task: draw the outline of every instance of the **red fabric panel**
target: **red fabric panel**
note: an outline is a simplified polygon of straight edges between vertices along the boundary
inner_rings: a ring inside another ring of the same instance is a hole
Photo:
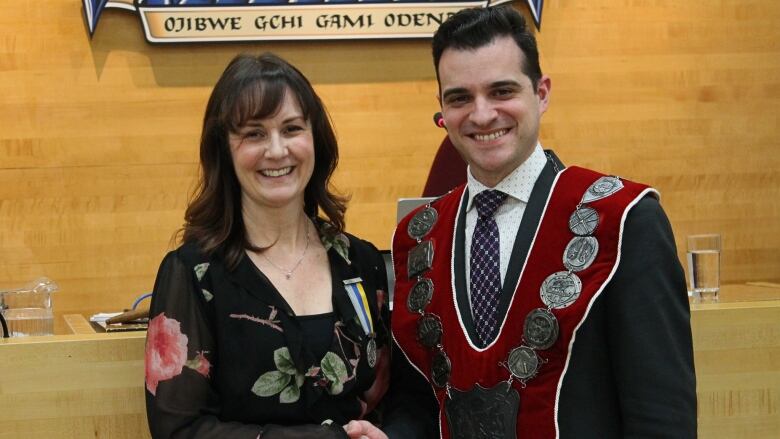
[[[437,151],[430,169],[429,174],[422,195],[424,197],[436,197],[445,194],[454,188],[466,182],[466,172],[467,166],[465,161],[461,157],[451,142],[448,136],[445,136]]]

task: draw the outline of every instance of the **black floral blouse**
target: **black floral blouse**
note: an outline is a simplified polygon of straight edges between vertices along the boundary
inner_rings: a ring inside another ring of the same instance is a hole
[[[343,423],[369,415],[387,389],[389,368],[385,269],[381,255],[371,244],[346,234],[330,238],[320,237],[328,252],[332,278],[334,316],[332,343],[323,358],[316,358],[297,317],[276,289],[246,255],[233,272],[228,270],[218,257],[204,258],[194,244],[186,244],[166,256],[161,264],[154,287],[146,346],[146,393],[149,427],[154,438],[192,437],[203,438],[344,438]],[[343,280],[360,278],[369,310],[361,321]],[[374,333],[366,336],[365,323],[369,319]]]

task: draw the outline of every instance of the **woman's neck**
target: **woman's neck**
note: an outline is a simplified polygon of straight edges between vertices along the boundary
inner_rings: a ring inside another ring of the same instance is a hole
[[[306,239],[309,221],[304,212],[302,205],[295,204],[274,208],[262,207],[245,203],[242,214],[247,236],[252,245],[263,247],[273,246],[279,248],[294,249],[300,247]]]

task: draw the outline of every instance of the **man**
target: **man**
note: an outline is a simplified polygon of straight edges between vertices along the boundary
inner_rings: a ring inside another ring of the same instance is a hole
[[[461,10],[441,26],[434,37],[433,50],[442,113],[450,139],[469,165],[467,183],[403,219],[394,235],[393,254],[396,272],[395,303],[392,319],[398,364],[411,363],[406,377],[394,375],[395,395],[383,427],[390,437],[495,438],[696,438],[696,392],[687,295],[670,225],[657,200],[657,192],[643,185],[574,167],[565,168],[552,153],[543,151],[538,140],[540,118],[549,104],[551,80],[541,73],[535,40],[519,14],[509,7]],[[383,438],[385,433],[366,422],[351,422],[346,429],[351,437]],[[426,413],[432,395],[436,401],[433,415]]]

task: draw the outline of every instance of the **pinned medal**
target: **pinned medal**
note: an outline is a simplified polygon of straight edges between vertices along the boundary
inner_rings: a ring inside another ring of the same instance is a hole
[[[443,388],[447,386],[451,372],[451,363],[446,353],[442,351],[438,351],[433,355],[431,367],[431,382],[438,387]]]
[[[538,308],[533,310],[527,315],[524,323],[523,334],[524,339],[527,344],[536,349],[542,350],[550,348],[555,342],[559,335],[559,326],[556,317],[548,310],[544,308]]]
[[[540,289],[540,296],[545,305],[551,308],[558,309],[567,307],[575,301],[580,295],[582,288],[582,282],[576,274],[564,271],[560,271],[552,274],[545,279]]]
[[[428,270],[432,267],[433,257],[434,251],[432,242],[429,239],[418,244],[409,252],[408,259],[408,267],[407,265],[408,278],[411,279]]]
[[[433,348],[440,344],[443,331],[442,324],[438,316],[431,314],[425,314],[419,318],[417,324],[417,339],[419,343],[428,348]]]
[[[414,215],[408,224],[407,229],[408,235],[415,240],[419,240],[430,232],[438,217],[437,211],[433,207],[427,206]]]
[[[623,184],[618,177],[610,176],[603,176],[594,182],[586,191],[582,199],[581,203],[587,203],[608,197],[623,188]]]
[[[362,283],[362,279],[358,277],[358,278],[349,279],[343,281],[347,294],[352,304],[365,335],[372,335],[374,332],[373,321],[370,310],[368,299]]]
[[[540,362],[538,356],[532,348],[525,346],[519,346],[510,351],[508,358],[507,365],[511,374],[522,381],[528,380],[534,377],[538,370]]]
[[[412,288],[407,298],[406,302],[408,310],[414,313],[422,313],[426,306],[430,303],[433,293],[433,282],[427,278],[419,279]]]
[[[376,365],[377,359],[377,348],[375,338],[371,337],[368,342],[366,348],[366,358],[368,366],[372,368]]]
[[[597,239],[591,236],[578,236],[571,239],[564,252],[563,261],[565,267],[569,270],[575,272],[581,271],[589,267],[595,259],[597,255],[599,247]]]
[[[580,207],[573,212],[569,219],[569,228],[575,235],[584,236],[593,234],[599,223],[599,216],[596,210],[589,207]]]

